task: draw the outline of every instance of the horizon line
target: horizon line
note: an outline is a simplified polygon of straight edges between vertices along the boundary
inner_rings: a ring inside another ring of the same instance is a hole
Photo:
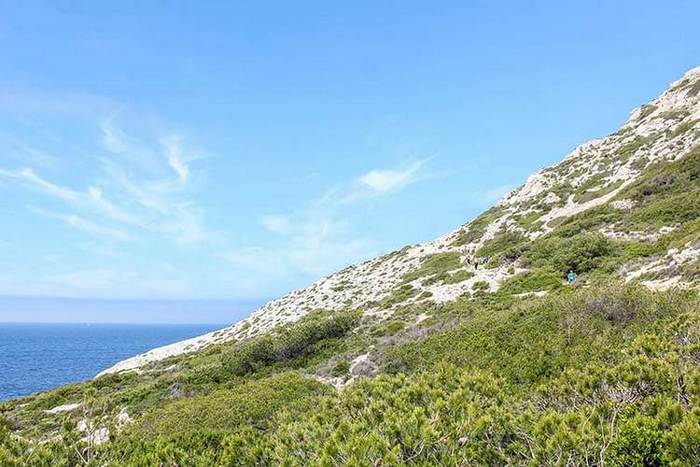
[[[106,297],[86,296],[82,297],[70,296],[46,295],[22,295],[0,294],[0,299],[43,299],[66,300],[81,300],[104,301],[138,301],[147,302],[151,301],[172,302],[228,302],[249,303],[253,304],[258,303],[267,303],[275,298],[247,299],[225,298],[164,298],[152,297],[146,298],[132,297],[128,298],[122,297]]]
[[[77,321],[0,321],[0,326],[3,325],[85,325],[89,326],[94,325],[153,325],[164,326],[162,325],[181,326],[217,326],[226,327],[236,323],[207,323],[173,322],[99,322]]]

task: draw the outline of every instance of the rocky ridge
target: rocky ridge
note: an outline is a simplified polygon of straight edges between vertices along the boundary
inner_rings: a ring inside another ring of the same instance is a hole
[[[501,260],[474,268],[475,253],[483,252],[486,244],[510,236],[535,240],[553,230],[565,219],[590,209],[605,205],[621,211],[632,209],[636,201],[619,197],[647,168],[660,161],[681,159],[700,144],[700,66],[688,72],[655,100],[634,110],[626,124],[617,133],[581,144],[556,165],[543,169],[531,176],[525,184],[505,196],[497,205],[472,221],[433,241],[408,247],[344,269],[320,280],[307,288],[295,291],[260,308],[248,318],[222,330],[153,350],[121,362],[98,375],[134,370],[169,357],[199,350],[212,344],[248,338],[297,320],[315,310],[362,309],[365,314],[382,318],[390,316],[395,307],[422,300],[430,300],[437,303],[448,302],[469,294],[476,288],[495,291],[504,280],[526,270],[518,261]],[[692,242],[679,248],[671,248],[663,255],[626,264],[619,273],[627,280],[639,280],[650,288],[666,288],[685,284],[677,271],[678,267],[700,259],[700,243]],[[628,231],[611,224],[597,231],[613,239],[650,240],[673,231],[677,226],[667,225],[641,231]],[[433,261],[443,261],[452,266],[439,277],[424,273]],[[664,271],[659,279],[652,275]]]

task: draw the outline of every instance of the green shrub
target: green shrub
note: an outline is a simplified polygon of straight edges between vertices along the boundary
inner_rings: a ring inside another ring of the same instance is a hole
[[[242,345],[234,351],[223,356],[225,364],[229,371],[235,375],[241,376],[258,370],[270,364],[276,360],[275,348],[275,342],[271,336],[267,335],[254,339]]]
[[[346,360],[339,360],[333,368],[331,374],[336,377],[341,377],[347,375],[351,367],[350,363]]]
[[[647,243],[641,242],[630,242],[623,245],[624,250],[628,259],[632,259],[642,257],[647,257],[654,254],[658,251],[654,246]]]
[[[552,270],[559,271],[562,277],[570,270],[579,273],[589,272],[603,265],[607,259],[617,259],[621,257],[620,247],[613,241],[601,234],[595,233],[583,233],[570,238],[549,237],[533,242],[531,249],[524,256],[526,266],[536,268],[548,268]]]
[[[392,320],[390,321],[384,322],[377,326],[372,333],[373,336],[377,337],[392,336],[405,329],[406,325],[405,321],[397,320]]]
[[[622,287],[615,285],[576,290],[565,288],[562,294],[507,305],[503,308],[484,309],[473,311],[468,320],[453,329],[431,335],[422,341],[406,343],[388,350],[386,367],[390,372],[409,371],[424,368],[445,360],[455,364],[473,366],[495,372],[505,379],[521,385],[542,382],[566,368],[576,364],[610,358],[618,354],[621,329],[628,333],[635,322],[640,329],[661,319],[672,311],[678,313],[692,306],[693,301],[671,293],[671,299],[659,298],[640,286],[629,285]]]
[[[419,296],[418,297],[419,300],[422,300],[431,298],[433,295],[434,294],[430,291],[426,290],[422,292],[421,292]]]
[[[509,277],[501,285],[500,291],[515,294],[538,291],[550,291],[562,287],[562,274],[549,267],[544,267]]]
[[[602,226],[610,225],[620,220],[621,214],[619,210],[612,208],[608,204],[587,210],[583,212],[567,218],[560,218],[561,222],[551,236],[567,238],[589,231],[593,231]]]
[[[531,213],[524,216],[518,215],[513,216],[513,218],[520,226],[529,231],[536,230],[543,224],[539,220],[545,212],[541,211],[537,211]]]
[[[667,197],[650,202],[640,207],[630,214],[629,218],[632,225],[643,227],[647,226],[660,227],[693,221],[700,218],[700,189],[696,189],[688,192],[670,195]]]
[[[171,436],[211,430],[236,431],[242,426],[251,426],[257,429],[266,429],[277,412],[283,408],[297,412],[305,411],[314,407],[316,397],[332,393],[328,386],[294,373],[282,373],[261,380],[248,382],[230,389],[218,390],[210,394],[188,398],[170,403],[154,409],[145,415],[132,429],[133,435],[142,438],[153,438],[160,434]]]
[[[640,110],[639,119],[643,119],[650,115],[657,110],[657,106],[650,104],[645,104],[641,106]]]
[[[512,230],[502,230],[492,238],[485,242],[483,246],[476,253],[477,256],[490,256],[503,251],[511,247],[524,242],[528,239],[521,232]]]
[[[463,282],[470,279],[474,276],[473,272],[465,270],[461,270],[454,273],[448,275],[443,281],[444,284],[454,284]]]
[[[391,308],[394,304],[402,303],[411,298],[415,296],[419,293],[419,289],[415,288],[410,284],[401,284],[392,290],[391,294],[379,303],[379,306],[386,309]]]
[[[609,453],[608,453],[610,465],[619,466],[649,466],[662,464],[662,433],[655,418],[639,415],[623,421],[615,438],[611,444]]]
[[[438,253],[425,257],[422,261],[420,267],[416,270],[408,273],[403,276],[402,280],[404,283],[411,282],[422,277],[442,274],[452,270],[457,269],[461,266],[460,255],[458,252],[447,252],[443,253]]]
[[[498,218],[501,214],[501,208],[497,207],[493,207],[488,210],[469,223],[466,229],[461,231],[452,245],[457,247],[478,241],[484,234],[489,224]]]
[[[223,365],[234,375],[241,376],[257,371],[276,362],[282,362],[309,355],[314,352],[316,345],[322,341],[342,337],[354,328],[359,323],[359,315],[354,312],[339,312],[326,316],[322,314],[310,315],[298,323],[282,330],[273,335],[265,335],[254,338],[222,354]]]

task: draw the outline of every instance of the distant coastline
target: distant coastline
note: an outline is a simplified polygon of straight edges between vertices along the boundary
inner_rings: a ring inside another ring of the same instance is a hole
[[[16,398],[63,385],[87,380],[119,361],[153,348],[196,336],[221,328],[224,324],[116,324],[94,323],[0,323],[0,401]]]

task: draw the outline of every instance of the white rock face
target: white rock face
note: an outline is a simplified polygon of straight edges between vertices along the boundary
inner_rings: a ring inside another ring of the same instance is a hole
[[[96,445],[101,445],[109,440],[109,430],[105,427],[93,427],[85,420],[80,420],[77,425],[77,430],[84,434],[82,440],[88,443]]]
[[[81,406],[82,405],[78,403],[75,403],[71,404],[67,404],[55,407],[51,409],[45,411],[45,413],[50,414],[56,414],[61,413],[70,412],[75,410]]]
[[[491,213],[493,217],[475,241],[459,245],[454,241],[474,227],[470,222],[432,242],[415,245],[347,268],[320,280],[309,287],[268,303],[244,320],[222,330],[153,350],[121,362],[98,375],[134,370],[169,357],[199,350],[211,344],[252,337],[275,327],[296,321],[308,313],[317,309],[336,310],[359,307],[368,315],[384,316],[392,312],[377,307],[376,303],[388,297],[406,273],[417,270],[425,258],[436,253],[457,252],[463,261],[475,250],[504,230],[520,233],[533,240],[552,230],[561,219],[607,203],[634,180],[651,163],[662,160],[675,160],[687,154],[700,141],[700,95],[691,93],[693,85],[700,80],[700,66],[690,71],[654,101],[633,111],[629,120],[618,132],[601,139],[592,140],[577,147],[558,164],[541,170],[530,177],[524,185],[505,196]],[[430,292],[432,302],[449,302],[470,291],[476,282],[485,282],[495,291],[505,278],[522,271],[514,265],[504,265],[491,269],[463,265],[454,271],[467,270],[475,275],[457,284],[423,286],[418,280],[412,284],[422,292]],[[536,227],[525,229],[519,221],[524,216],[534,216]],[[634,206],[628,201],[616,201],[616,209],[629,209]],[[618,235],[611,229],[603,233],[612,236]],[[577,197],[572,193],[577,189],[584,192]],[[418,300],[416,295],[408,301]]]
[[[124,406],[120,411],[116,418],[116,421],[118,428],[121,428],[127,424],[132,422],[133,421],[126,408]]]

